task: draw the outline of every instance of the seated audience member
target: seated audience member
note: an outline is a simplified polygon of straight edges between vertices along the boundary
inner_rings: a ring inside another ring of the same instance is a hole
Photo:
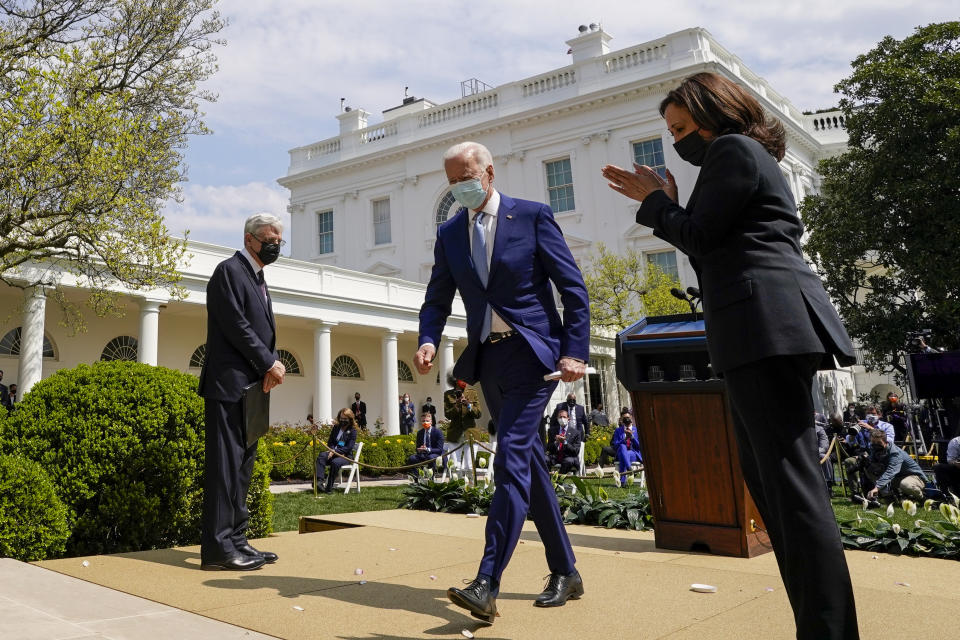
[[[820,465],[826,483],[828,495],[832,495],[831,487],[834,485],[834,473],[833,464],[831,459],[821,462],[822,458],[826,455],[830,445],[830,438],[826,432],[827,422],[825,416],[819,413],[815,413],[815,427],[818,444],[818,451],[817,460]]]
[[[949,492],[956,496],[960,496],[960,435],[949,441],[946,452],[946,463],[936,463],[933,468],[938,486],[946,494]]]
[[[444,451],[444,434],[439,428],[433,428],[433,422],[432,417],[428,412],[424,412],[421,416],[422,429],[417,432],[416,441],[416,452],[407,458],[407,464],[411,465],[433,460],[432,464],[422,466],[437,470],[436,460]]]
[[[609,426],[609,418],[604,412],[604,408],[602,403],[597,403],[591,412],[589,418],[591,425],[596,426]]]
[[[642,463],[642,459],[640,451],[640,445],[635,433],[634,427],[628,417],[628,419],[625,424],[618,426],[613,435],[612,442],[612,446],[616,452],[616,457],[618,464],[618,470],[620,474],[620,482],[623,483],[626,478],[626,474],[630,471],[632,463],[637,462]]]
[[[576,395],[572,392],[567,395],[566,402],[556,405],[550,421],[551,430],[557,431],[557,418],[561,410],[566,411],[568,420],[568,426],[584,434],[584,439],[589,438],[590,434],[589,421],[586,413],[584,407],[576,403]]]
[[[865,495],[869,499],[874,499],[878,496],[886,498],[908,498],[922,501],[926,478],[920,466],[909,455],[887,439],[887,435],[883,431],[875,430],[870,435],[871,446],[870,459],[883,472],[875,479],[873,488]]]
[[[611,441],[611,445],[602,447],[598,463],[600,467],[606,467],[613,460],[617,460],[617,452]],[[617,427],[622,427],[628,424],[632,424],[632,417],[629,411],[621,412]]]
[[[568,418],[566,410],[561,408],[557,413],[556,418],[557,423],[556,427],[551,427],[548,437],[549,441],[546,451],[548,468],[560,464],[560,473],[565,474],[579,469],[579,452],[582,445],[582,436],[580,431],[568,425]]]
[[[328,451],[321,452],[317,458],[316,465],[317,488],[324,493],[332,493],[334,480],[338,476],[341,467],[350,463],[357,437],[357,426],[353,412],[349,409],[343,408],[338,412],[336,424],[332,427],[327,443]],[[324,483],[325,473],[327,478]]]

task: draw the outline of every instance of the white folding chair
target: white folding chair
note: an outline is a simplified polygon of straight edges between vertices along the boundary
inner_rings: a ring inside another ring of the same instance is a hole
[[[357,445],[354,455],[354,462],[350,464],[346,464],[340,467],[339,473],[338,486],[344,487],[344,494],[349,493],[351,483],[356,482],[356,491],[360,493],[360,476],[358,463],[360,459],[360,455],[364,444],[361,440]],[[349,475],[345,486],[343,480],[343,473],[349,470]]]
[[[478,483],[482,478],[487,482],[493,481],[494,475],[494,459],[496,451],[496,442],[490,442],[487,447],[492,451],[487,459],[487,467],[481,467],[477,464],[475,470]],[[484,452],[487,450],[470,447],[470,454],[471,460],[475,461],[477,452]]]
[[[579,472],[579,476],[583,477],[585,474],[585,442],[581,442],[578,456]]]
[[[639,462],[631,462],[631,472],[635,474],[639,472],[640,487],[642,488],[646,486],[645,477],[645,469],[643,463]]]

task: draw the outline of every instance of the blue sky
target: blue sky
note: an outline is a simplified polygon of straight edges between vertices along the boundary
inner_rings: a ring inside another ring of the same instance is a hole
[[[917,25],[960,19],[955,0],[898,1],[886,0],[754,0],[584,3],[565,0],[488,0],[470,3],[435,0],[381,0],[350,2],[321,0],[221,0],[220,10],[231,23],[221,34],[228,44],[216,49],[220,69],[204,86],[219,96],[218,102],[204,105],[212,135],[192,138],[185,154],[189,179],[183,186],[183,201],[166,203],[165,213],[168,229],[178,235],[189,228],[191,239],[239,247],[243,221],[251,212],[268,211],[286,219],[287,191],[275,183],[287,170],[289,149],[337,135],[340,99],[371,112],[371,124],[379,121],[381,111],[400,104],[407,85],[411,94],[442,103],[460,97],[460,80],[475,77],[495,86],[570,64],[565,41],[577,35],[577,25],[598,22],[612,35],[611,49],[621,49],[690,27],[701,26],[802,110],[835,105],[834,84],[849,73],[851,60],[872,48],[883,36],[907,37]]]

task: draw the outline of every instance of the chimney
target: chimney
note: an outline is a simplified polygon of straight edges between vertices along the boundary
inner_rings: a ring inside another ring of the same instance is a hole
[[[362,109],[353,109],[350,107],[346,107],[344,112],[336,116],[340,123],[340,135],[342,135],[362,129],[367,128],[367,119],[370,114]]]
[[[566,42],[572,55],[572,62],[576,63],[604,55],[609,52],[609,41],[613,38],[605,32],[599,24],[592,22],[589,26],[585,25],[580,25],[578,36]]]

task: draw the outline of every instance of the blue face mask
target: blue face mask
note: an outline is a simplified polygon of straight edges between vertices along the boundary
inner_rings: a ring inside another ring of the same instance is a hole
[[[480,178],[476,178],[451,185],[451,193],[459,204],[471,210],[475,210],[479,208],[487,197],[487,193],[482,186]]]

